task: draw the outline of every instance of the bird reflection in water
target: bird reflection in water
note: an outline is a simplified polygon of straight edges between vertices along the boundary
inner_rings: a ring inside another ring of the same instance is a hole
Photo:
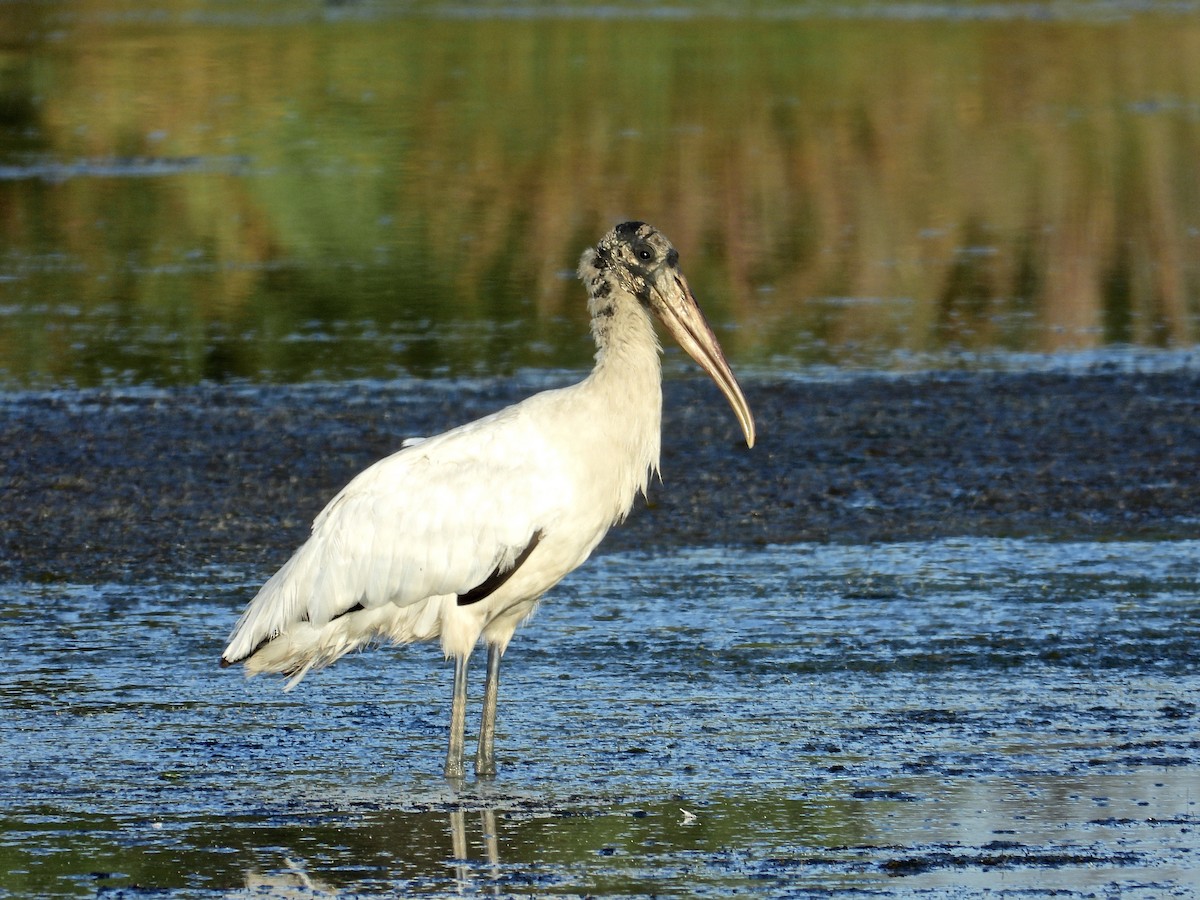
[[[468,813],[460,809],[449,813],[451,838],[458,888],[464,892],[476,886],[475,873],[481,871],[471,865],[468,847],[466,822]],[[481,830],[481,842],[485,860],[488,866],[486,888],[491,888],[486,892],[499,895],[500,862],[499,855],[499,844],[494,810],[489,808],[478,811]]]
[[[502,876],[496,814],[494,808],[466,809],[459,807],[448,812],[449,856],[442,853],[424,860],[405,860],[409,864],[425,862],[429,869],[416,877],[424,885],[437,884],[448,867],[453,873],[453,885],[445,885],[457,893],[499,895]],[[311,874],[305,863],[293,855],[283,858],[281,867],[272,871],[254,867],[244,872],[245,891],[230,894],[282,900],[319,897],[356,896],[364,889],[362,884],[333,885],[326,874]],[[382,872],[382,880],[392,882],[385,890],[394,890],[397,895],[405,893],[407,877],[396,872],[391,879]]]
[[[322,880],[309,876],[303,863],[287,856],[283,861],[285,868],[274,871],[266,872],[253,868],[246,871],[244,881],[247,894],[254,897],[277,898],[281,900],[288,898],[307,898],[338,895],[342,892]]]

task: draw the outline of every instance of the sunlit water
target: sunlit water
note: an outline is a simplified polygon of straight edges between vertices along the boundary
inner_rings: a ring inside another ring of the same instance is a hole
[[[210,898],[239,890],[383,896],[398,892],[722,894],[736,889],[782,895],[850,888],[891,894],[933,887],[953,893],[1024,888],[1153,897],[1199,890],[1200,769],[1195,765],[1200,689],[1196,668],[1196,542],[1119,543],[949,540],[873,547],[805,545],[758,550],[702,548],[665,554],[601,556],[563,582],[516,640],[504,663],[497,779],[455,790],[439,777],[451,674],[432,646],[368,651],[308,680],[294,694],[216,667],[223,639],[254,583],[247,571],[207,571],[172,583],[0,586],[3,632],[0,890],[5,896],[90,895],[101,889]]]
[[[1200,21],[1191,2],[905,3],[453,4],[283,1],[245,6],[220,0],[84,0],[75,4],[5,3],[0,22],[0,387],[374,378],[508,374],[522,368],[584,368],[591,355],[582,291],[571,275],[583,250],[624,217],[653,221],[678,245],[684,269],[739,370],[934,368],[1008,355],[1129,347],[1190,349],[1200,334]]]

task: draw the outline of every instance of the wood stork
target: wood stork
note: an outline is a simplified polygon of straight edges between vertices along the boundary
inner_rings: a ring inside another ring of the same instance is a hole
[[[315,519],[310,537],[256,595],[237,622],[222,657],[223,667],[242,661],[248,674],[272,672],[290,675],[289,690],[310,671],[328,665],[350,651],[379,640],[402,643],[439,638],[445,655],[455,659],[451,723],[445,775],[462,779],[468,658],[481,638],[487,647],[487,671],[475,771],[480,776],[496,772],[493,751],[500,660],[518,625],[530,617],[543,594],[587,559],[612,524],[622,520],[659,466],[662,395],[659,345],[649,312],[654,311],[685,350],[713,378],[730,403],[751,448],[756,437],[753,418],[741,390],[678,265],[678,253],[660,232],[645,223],[626,221],[585,252],[577,272],[588,289],[592,332],[597,348],[593,372],[579,384],[538,394],[489,416],[415,443],[376,463],[354,478]]]

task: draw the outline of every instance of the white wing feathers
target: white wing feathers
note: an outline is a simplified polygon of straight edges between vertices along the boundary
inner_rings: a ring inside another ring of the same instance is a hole
[[[296,628],[318,628],[350,611],[409,606],[432,597],[467,593],[496,571],[511,567],[536,532],[551,529],[561,510],[571,506],[571,478],[564,478],[563,462],[516,406],[492,416],[410,446],[374,464],[351,481],[316,518],[310,538],[261,589],[235,627],[223,659],[230,664],[247,658],[266,643]]]

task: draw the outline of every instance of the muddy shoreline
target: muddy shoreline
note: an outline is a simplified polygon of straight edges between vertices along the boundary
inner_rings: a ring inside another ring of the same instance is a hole
[[[691,545],[902,541],[954,536],[1042,536],[1053,539],[1192,538],[1200,536],[1200,376],[1192,371],[1137,373],[1100,370],[1087,373],[953,373],[896,378],[868,376],[837,382],[751,381],[744,387],[759,424],[760,443],[752,452],[740,445],[735,421],[713,386],[702,380],[669,381],[665,389],[663,480],[600,550],[653,549]],[[404,437],[435,432],[514,402],[538,387],[519,379],[484,383],[359,383],[305,387],[204,385],[176,390],[123,389],[19,393],[0,398],[0,484],[5,500],[0,535],[0,578],[86,581],[162,578],[215,566],[274,568],[302,540],[313,516],[355,472],[396,448]]]
[[[235,386],[0,395],[0,565],[11,654],[0,733],[12,762],[0,783],[12,870],[0,880],[0,896],[164,895],[197,898],[280,892],[589,895],[797,894],[1151,896],[1186,893],[1196,882],[1197,713],[1194,545],[1197,535],[1198,379],[1194,374],[954,375],[816,383],[749,381],[762,443],[748,453],[716,388],[698,379],[667,384],[664,481],[601,548],[610,552],[562,583],[505,657],[497,779],[450,786],[440,776],[451,673],[437,647],[382,648],[350,656],[291,694],[216,666],[223,638],[256,582],[286,558],[330,495],[357,471],[410,436],[488,412],[537,388],[529,382]],[[1074,541],[988,540],[1022,535]]]

